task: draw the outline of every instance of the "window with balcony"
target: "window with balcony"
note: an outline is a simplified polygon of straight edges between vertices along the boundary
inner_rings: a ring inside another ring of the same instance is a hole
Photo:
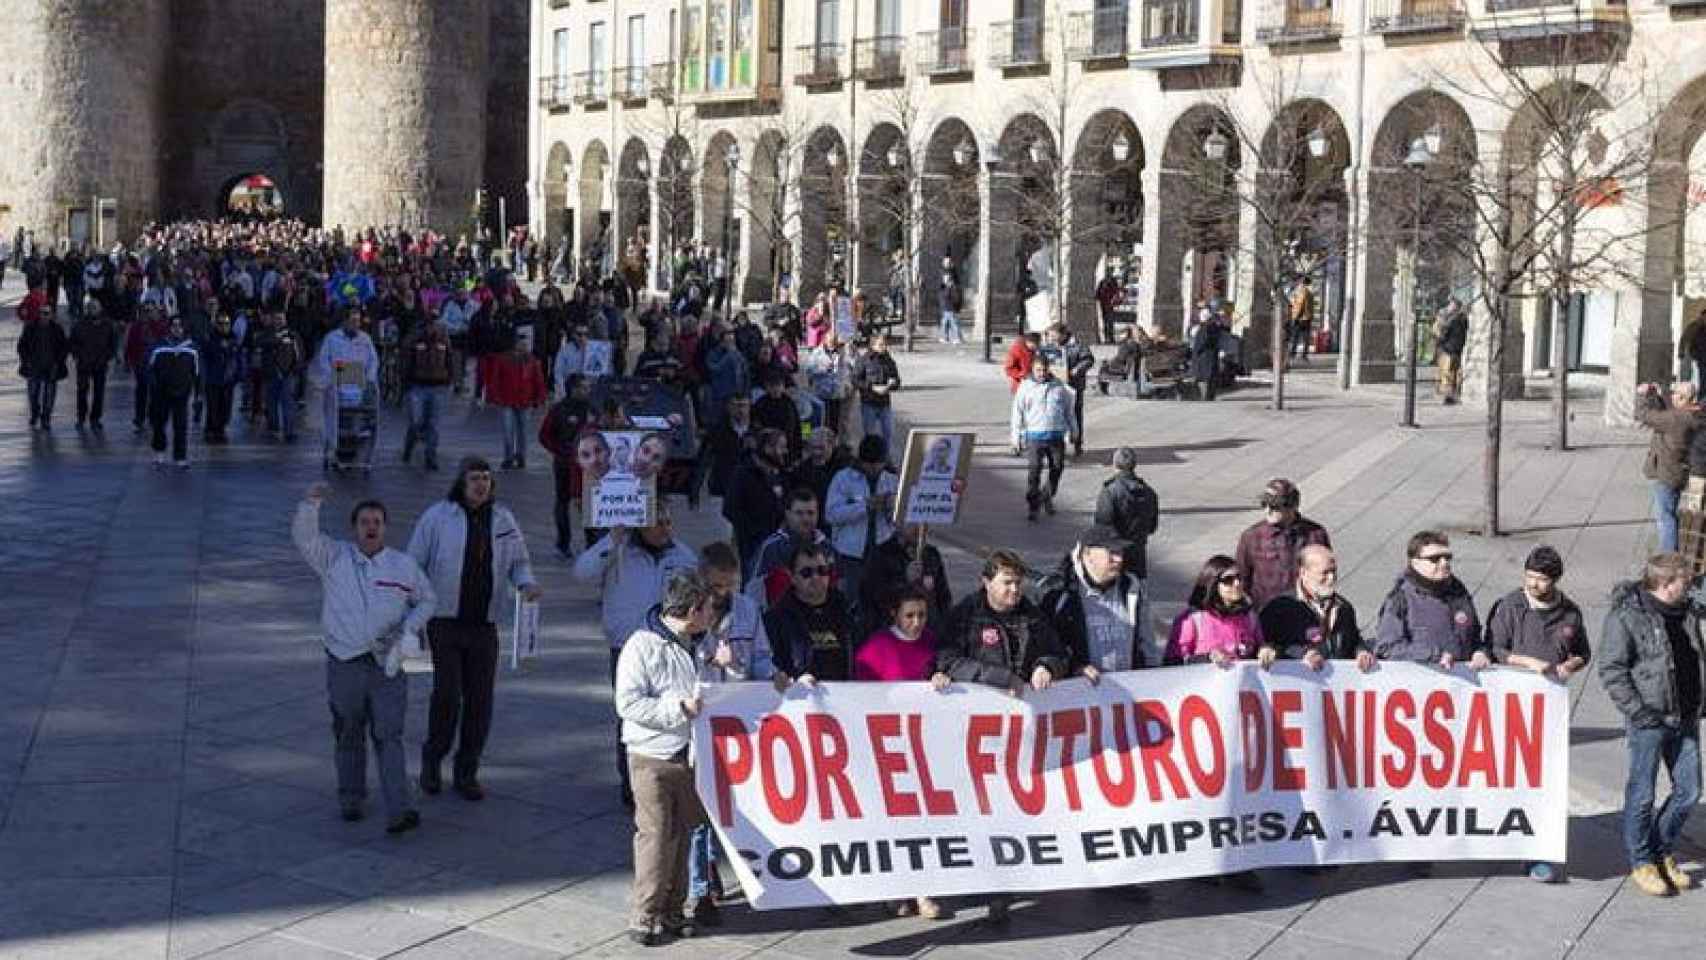
[[[970,74],[975,66],[972,54],[971,31],[966,22],[965,0],[940,0],[939,30],[920,32],[916,44],[918,70],[922,73],[931,76],[947,76]]]
[[[1198,40],[1200,0],[1144,0],[1142,45],[1146,49],[1195,44]]]
[[[1257,31],[1256,42],[1267,44],[1284,44],[1307,43],[1333,39],[1339,35],[1340,29],[1330,0],[1278,0],[1265,12],[1264,21]]]
[[[905,39],[902,33],[902,0],[876,0],[872,36],[856,40],[854,54],[854,77],[867,81],[887,81],[898,80],[904,76]]]
[[[1461,0],[1370,0],[1369,25],[1370,32],[1392,35],[1459,30],[1467,19]]]
[[[551,39],[550,74],[540,78],[539,103],[551,111],[566,109],[571,103],[571,78],[569,70],[570,56],[570,36],[568,28],[561,28],[553,31]]]
[[[1127,53],[1128,0],[1098,0],[1093,10],[1070,13],[1067,20],[1068,35],[1067,54],[1071,60],[1086,61],[1124,59]]]
[[[1014,20],[992,23],[989,28],[990,57],[992,66],[1003,68],[1038,66],[1046,64],[1047,57],[1044,45],[1045,27],[1043,0],[1013,0]]]
[[[814,42],[798,48],[796,52],[795,83],[807,86],[835,84],[844,79],[843,72],[844,48],[839,41],[840,0],[815,0]]]

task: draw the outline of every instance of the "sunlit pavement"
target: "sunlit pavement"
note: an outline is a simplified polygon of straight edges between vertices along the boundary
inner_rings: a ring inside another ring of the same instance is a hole
[[[1693,955],[1706,940],[1705,893],[1656,902],[1623,885],[1615,815],[1624,771],[1620,728],[1590,669],[1574,691],[1572,882],[1540,888],[1509,864],[1446,864],[1425,880],[1386,864],[1315,874],[1271,870],[1261,897],[1195,883],[1158,884],[1143,903],[1111,893],[1063,892],[1020,902],[1007,929],[991,929],[974,906],[945,921],[889,918],[877,907],[757,915],[735,904],[713,935],[646,952],[624,940],[631,823],[617,802],[606,659],[595,603],[552,552],[550,464],[537,448],[525,474],[500,474],[499,493],[522,517],[545,588],[549,654],[518,672],[502,668],[483,804],[445,795],[422,799],[423,829],[387,839],[377,810],[358,825],[338,820],[317,624],[318,586],[288,542],[288,516],[303,488],[320,477],[317,423],[294,449],[270,444],[237,427],[229,448],[192,447],[192,471],[156,471],[142,439],[131,436],[128,377],[114,375],[105,438],[74,431],[74,381],[62,383],[52,435],[32,434],[14,362],[0,382],[0,487],[11,505],[0,517],[0,641],[0,957],[528,958],[644,952],[670,955],[1100,957],[1577,956]],[[1050,567],[1088,519],[1112,447],[1130,443],[1163,500],[1162,531],[1150,548],[1158,615],[1170,618],[1202,559],[1231,549],[1268,477],[1289,475],[1304,489],[1304,512],[1333,531],[1345,588],[1367,624],[1401,563],[1403,539],[1421,525],[1471,526],[1479,502],[1481,429],[1475,410],[1422,407],[1423,431],[1399,432],[1395,389],[1338,394],[1323,362],[1293,377],[1293,410],[1274,414],[1256,386],[1213,404],[1091,399],[1087,456],[1069,470],[1058,517],[1028,525],[1022,511],[1023,463],[1005,452],[1007,386],[976,354],[929,345],[901,359],[903,422],[979,431],[978,460],[961,526],[938,533],[960,592],[973,586],[979,550],[1008,543]],[[1457,569],[1485,607],[1518,582],[1521,559],[1536,541],[1557,545],[1569,567],[1564,582],[1598,630],[1610,581],[1629,575],[1651,546],[1639,434],[1594,427],[1585,401],[1575,453],[1543,450],[1540,404],[1516,405],[1507,454],[1506,539],[1457,538]],[[397,463],[401,414],[390,413],[373,475],[337,478],[324,518],[334,532],[355,498],[378,495],[392,508],[391,542],[401,545],[416,514],[446,490],[457,455],[502,456],[495,413],[454,405],[443,446],[446,471],[431,476]],[[713,499],[697,514],[678,511],[678,535],[695,546],[725,532]],[[411,770],[424,732],[427,682],[413,680],[408,727]],[[13,357],[16,321],[0,320],[0,352]],[[12,270],[0,303],[22,293]]]

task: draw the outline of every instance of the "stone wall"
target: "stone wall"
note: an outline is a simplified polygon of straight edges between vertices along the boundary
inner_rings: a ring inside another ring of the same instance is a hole
[[[481,185],[486,146],[487,74],[489,7],[487,0],[326,0],[324,224],[351,227],[400,222],[413,226],[427,225],[452,234],[465,232],[476,191]]]
[[[497,202],[500,197],[507,201],[507,222],[510,226],[528,222],[527,174],[529,70],[529,0],[490,0],[491,10],[486,107],[485,184],[493,200],[489,226],[497,228]]]
[[[159,114],[168,15],[167,0],[14,0],[0,19],[0,128],[7,131],[7,147],[0,151],[0,229],[9,238],[19,226],[34,231],[39,243],[66,236],[70,209],[90,210],[96,197],[117,200],[117,235],[131,237],[158,210],[161,145]]]

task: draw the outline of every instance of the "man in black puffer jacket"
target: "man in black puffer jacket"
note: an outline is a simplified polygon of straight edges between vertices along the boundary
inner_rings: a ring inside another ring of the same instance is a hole
[[[1097,501],[1094,517],[1095,524],[1111,527],[1120,532],[1126,542],[1122,554],[1125,570],[1140,580],[1147,580],[1147,540],[1158,528],[1159,506],[1158,496],[1152,487],[1134,473],[1138,455],[1132,447],[1120,447],[1115,451],[1112,464],[1116,473],[1105,480]]]
[[[1633,884],[1644,893],[1660,897],[1693,887],[1694,881],[1678,867],[1673,854],[1687,819],[1701,792],[1699,726],[1706,687],[1706,646],[1703,642],[1702,618],[1706,616],[1706,599],[1697,588],[1691,595],[1689,563],[1678,553],[1661,553],[1648,560],[1642,581],[1619,583],[1613,590],[1600,646],[1600,680],[1610,700],[1625,717],[1628,764],[1623,831]],[[1654,797],[1660,762],[1666,767],[1672,786],[1668,799],[1655,812]]]
[[[1408,564],[1381,605],[1373,653],[1381,659],[1437,665],[1447,670],[1467,659],[1473,669],[1483,669],[1491,663],[1472,597],[1465,586],[1451,572],[1452,555],[1448,538],[1438,531],[1422,531],[1412,536],[1407,546]]]

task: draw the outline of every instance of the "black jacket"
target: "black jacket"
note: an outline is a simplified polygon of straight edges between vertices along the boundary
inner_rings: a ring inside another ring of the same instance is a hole
[[[20,374],[26,379],[41,379],[64,380],[68,374],[66,362],[69,352],[68,337],[57,321],[49,319],[29,323],[24,326],[17,342],[17,350],[20,361]]]
[[[775,669],[792,677],[809,674],[822,681],[849,681],[852,677],[852,665],[856,640],[846,601],[838,591],[831,589],[825,603],[818,607],[809,607],[790,590],[764,615],[763,620],[772,651]]]
[[[1145,481],[1135,475],[1121,472],[1107,479],[1098,497],[1094,518],[1094,524],[1112,527],[1128,542],[1123,556],[1125,569],[1141,580],[1147,578],[1147,539],[1158,529],[1159,503],[1157,494]]]
[[[69,339],[70,354],[81,370],[91,370],[104,367],[112,361],[116,351],[118,334],[116,326],[104,314],[98,315],[88,313],[72,327]]]
[[[773,397],[766,392],[751,404],[751,422],[756,429],[775,429],[781,432],[787,440],[790,462],[797,461],[802,447],[802,432],[798,410],[792,399],[785,394]]]
[[[870,405],[884,407],[891,405],[892,389],[898,389],[900,384],[898,369],[892,356],[886,353],[881,354],[871,351],[862,356],[854,370],[853,380],[858,389],[861,402]],[[886,383],[891,385],[891,392],[877,393],[872,388]]]
[[[1077,569],[1074,550],[1064,557],[1054,573],[1043,579],[1039,587],[1041,594],[1038,605],[1055,630],[1068,654],[1070,669],[1076,670],[1086,665],[1096,665],[1092,659],[1084,606],[1085,585]],[[1159,657],[1144,649],[1146,642],[1153,643],[1148,604],[1141,583],[1130,572],[1122,572],[1117,587],[1133,623],[1129,654],[1133,669],[1160,665]]]
[[[1044,666],[1058,680],[1069,676],[1069,655],[1047,617],[1032,600],[1023,597],[1014,609],[1000,614],[988,607],[985,591],[980,589],[962,599],[951,611],[937,650],[936,669],[957,681],[981,683],[1005,689],[1018,681],[1028,681],[1037,666]]]
[[[737,433],[725,418],[708,434],[707,443],[710,460],[708,475],[709,491],[713,496],[728,497],[731,482],[738,466],[754,451],[757,437],[756,429],[750,424],[744,434]]]
[[[735,470],[722,504],[722,514],[733,526],[738,548],[743,561],[751,562],[759,546],[768,535],[782,526],[784,513],[785,477],[779,473],[767,473],[749,460]]]
[[[860,583],[861,605],[868,624],[884,624],[888,606],[895,595],[908,585],[907,569],[917,553],[917,542],[898,535],[878,545],[866,558],[866,566]],[[922,559],[924,575],[930,579],[929,625],[938,636],[943,633],[953,602],[944,562],[936,546],[925,543]]]
[[[1536,609],[1529,603],[1523,590],[1518,589],[1497,600],[1489,612],[1485,631],[1491,655],[1499,663],[1507,662],[1511,654],[1533,657],[1549,664],[1557,664],[1577,655],[1586,663],[1591,654],[1582,614],[1576,604],[1560,591],[1555,605],[1547,610]]]
[[[1326,610],[1325,618],[1294,592],[1273,598],[1261,608],[1259,619],[1264,641],[1286,659],[1299,660],[1313,649],[1329,659],[1350,659],[1367,646],[1363,641],[1354,606],[1341,595],[1336,596]]]
[[[1674,658],[1662,618],[1644,602],[1639,582],[1623,582],[1614,587],[1600,642],[1600,679],[1608,697],[1631,724],[1638,727],[1681,726],[1700,717],[1680,717],[1678,704],[1680,699]],[[1706,644],[1702,640],[1701,619],[1706,613],[1699,587],[1689,597],[1689,611],[1683,623],[1694,647],[1701,672],[1701,689],[1706,690]]]

